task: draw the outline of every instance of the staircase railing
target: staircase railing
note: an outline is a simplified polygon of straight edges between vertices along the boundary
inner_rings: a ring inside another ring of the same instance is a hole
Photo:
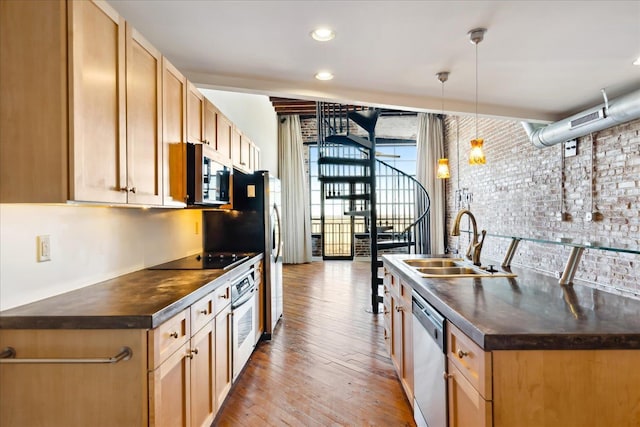
[[[427,191],[415,178],[381,160],[376,159],[377,169],[376,175],[377,181],[377,194],[378,228],[379,232],[378,243],[379,252],[392,252],[394,248],[398,248],[409,253],[429,253],[430,232],[429,227],[430,199]]]

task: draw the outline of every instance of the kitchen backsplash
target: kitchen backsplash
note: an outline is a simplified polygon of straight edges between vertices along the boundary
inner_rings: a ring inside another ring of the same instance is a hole
[[[445,126],[445,147],[451,167],[451,177],[447,182],[447,226],[449,230],[456,212],[454,197],[456,188],[467,188],[473,195],[471,209],[478,221],[478,227],[491,233],[539,238],[549,240],[572,238],[581,242],[592,241],[608,242],[611,246],[640,248],[640,120],[634,121],[578,138],[577,156],[564,158],[564,193],[561,193],[563,174],[562,144],[540,150],[531,144],[519,122],[490,119],[478,119],[478,136],[484,139],[486,166],[472,166],[468,164],[469,141],[475,137],[474,117],[447,117]],[[640,297],[640,255],[591,250],[585,250],[576,277],[588,285],[635,297]],[[570,248],[556,245],[521,242],[513,263],[535,269],[550,275],[564,268]],[[505,253],[509,240],[488,237],[482,254],[501,260]],[[596,221],[586,221],[586,214],[592,210],[590,167],[592,159],[592,137],[593,141],[593,207],[600,215]],[[555,215],[562,210],[567,213],[567,220],[561,222]],[[457,238],[449,237],[449,246],[458,246]],[[461,247],[465,249],[467,236],[462,236]],[[458,140],[460,156],[458,171],[457,146]]]
[[[153,265],[200,251],[202,246],[200,210],[137,209],[62,205],[0,204],[0,311],[79,288]],[[40,235],[50,235],[51,262],[36,262],[36,237]]]

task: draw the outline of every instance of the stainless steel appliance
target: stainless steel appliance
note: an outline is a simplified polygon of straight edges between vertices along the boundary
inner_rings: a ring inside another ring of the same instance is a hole
[[[209,145],[186,143],[187,161],[187,203],[193,205],[221,205],[230,203],[230,182],[231,168],[230,168],[216,160],[216,153]]]
[[[250,257],[256,255],[253,253],[246,253],[224,252],[217,251],[215,252],[205,252],[195,255],[185,257],[165,263],[150,267],[149,270],[184,270],[207,269],[220,269],[227,270],[245,261]]]
[[[412,302],[413,324],[414,384],[414,418],[418,427],[447,427],[447,396],[445,338],[445,319],[417,293],[413,292]]]
[[[249,358],[253,351],[255,343],[256,327],[255,318],[254,314],[257,309],[254,296],[255,292],[255,284],[253,276],[253,269],[235,280],[231,285],[232,332],[232,358],[233,372],[232,377],[234,382]]]
[[[234,170],[233,179],[233,210],[215,210],[203,211],[203,243],[205,251],[263,252],[264,256],[264,264],[262,282],[264,289],[264,299],[262,303],[264,310],[264,337],[269,340],[283,312],[282,303],[283,299],[282,282],[282,247],[280,213],[280,182],[266,171],[259,171],[252,174],[245,174]]]

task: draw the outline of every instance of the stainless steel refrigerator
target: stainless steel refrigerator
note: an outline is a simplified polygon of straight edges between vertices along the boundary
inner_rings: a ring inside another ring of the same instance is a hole
[[[205,251],[248,252],[264,252],[264,264],[262,281],[264,288],[264,337],[269,340],[283,311],[282,265],[283,245],[281,237],[281,198],[280,181],[272,176],[266,171],[258,171],[252,174],[246,174],[236,171],[233,175],[233,210],[203,211],[203,245]]]

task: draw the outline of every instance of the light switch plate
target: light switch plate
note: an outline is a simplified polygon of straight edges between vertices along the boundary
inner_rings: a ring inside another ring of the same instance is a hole
[[[247,188],[247,197],[252,198],[256,198],[255,185],[248,185]]]
[[[37,261],[40,262],[50,261],[51,257],[50,236],[48,235],[38,235],[37,238]]]

